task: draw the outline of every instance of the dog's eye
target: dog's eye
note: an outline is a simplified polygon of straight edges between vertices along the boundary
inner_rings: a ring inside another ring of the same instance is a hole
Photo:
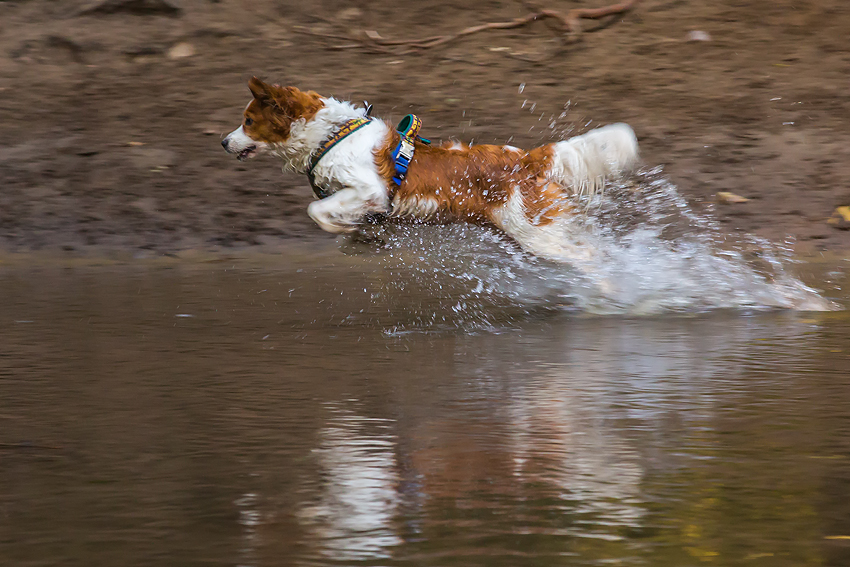
[[[246,118],[244,122],[245,126],[250,126],[253,124],[253,120],[250,118]]]

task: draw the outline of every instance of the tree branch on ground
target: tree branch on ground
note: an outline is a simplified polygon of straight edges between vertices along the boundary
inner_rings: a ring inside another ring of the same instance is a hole
[[[296,32],[322,37],[343,40],[349,43],[331,46],[336,49],[366,48],[377,52],[395,55],[405,55],[441,46],[466,36],[489,30],[504,29],[513,29],[525,26],[537,21],[550,20],[570,43],[580,40],[582,32],[581,20],[598,20],[610,16],[622,14],[634,8],[641,0],[625,0],[618,3],[598,8],[577,8],[564,13],[555,10],[539,8],[529,2],[523,2],[533,13],[504,22],[491,22],[468,27],[455,33],[416,39],[386,39],[375,30],[365,30],[360,34],[353,36],[317,32],[301,27],[296,28]]]

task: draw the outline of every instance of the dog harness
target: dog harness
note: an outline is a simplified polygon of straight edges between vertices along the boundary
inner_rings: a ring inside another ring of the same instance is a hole
[[[372,118],[368,116],[368,111],[371,110],[371,104],[367,109],[367,117],[363,118],[351,119],[344,124],[342,128],[321,144],[318,150],[311,159],[310,164],[307,170],[307,175],[312,189],[317,198],[323,199],[331,195],[325,189],[318,186],[315,181],[314,170],[323,156],[332,148],[348,136],[370,123]]]
[[[415,148],[414,144],[417,139],[426,144],[430,144],[430,140],[418,136],[422,123],[416,115],[410,114],[402,119],[397,128],[401,136],[401,140],[392,153],[396,175],[393,178],[393,182],[400,186],[406,176]],[[317,198],[323,199],[331,195],[324,189],[316,184],[313,172],[318,163],[327,152],[348,136],[370,123],[373,119],[369,116],[372,106],[367,104],[366,117],[349,120],[335,133],[321,144],[318,150],[312,157],[307,170],[307,175],[312,189]]]
[[[396,174],[392,179],[399,187],[405,178],[415,150],[415,140],[419,140],[426,144],[430,144],[430,140],[419,137],[418,133],[422,125],[422,121],[416,115],[410,114],[402,119],[397,128],[398,131],[401,136],[401,140],[392,153]]]

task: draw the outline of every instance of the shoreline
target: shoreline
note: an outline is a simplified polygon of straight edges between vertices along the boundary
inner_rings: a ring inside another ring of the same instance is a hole
[[[322,262],[333,264],[343,259],[359,255],[344,252],[338,237],[325,238],[299,238],[285,239],[273,244],[232,247],[186,248],[165,252],[96,246],[77,248],[71,251],[58,249],[22,250],[0,249],[0,268],[78,267],[123,266],[166,266],[216,264],[234,261],[250,265],[267,266],[275,263],[275,259],[300,259],[308,266]],[[816,265],[850,262],[850,249],[821,251],[806,247],[795,249],[790,258],[790,263]]]

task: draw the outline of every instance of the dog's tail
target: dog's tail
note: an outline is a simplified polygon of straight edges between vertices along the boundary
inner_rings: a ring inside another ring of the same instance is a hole
[[[637,164],[639,155],[637,138],[630,125],[619,123],[598,128],[584,134],[553,145],[553,162],[552,175],[554,180],[579,195],[586,194],[590,195],[603,190],[606,179],[626,172]]]

